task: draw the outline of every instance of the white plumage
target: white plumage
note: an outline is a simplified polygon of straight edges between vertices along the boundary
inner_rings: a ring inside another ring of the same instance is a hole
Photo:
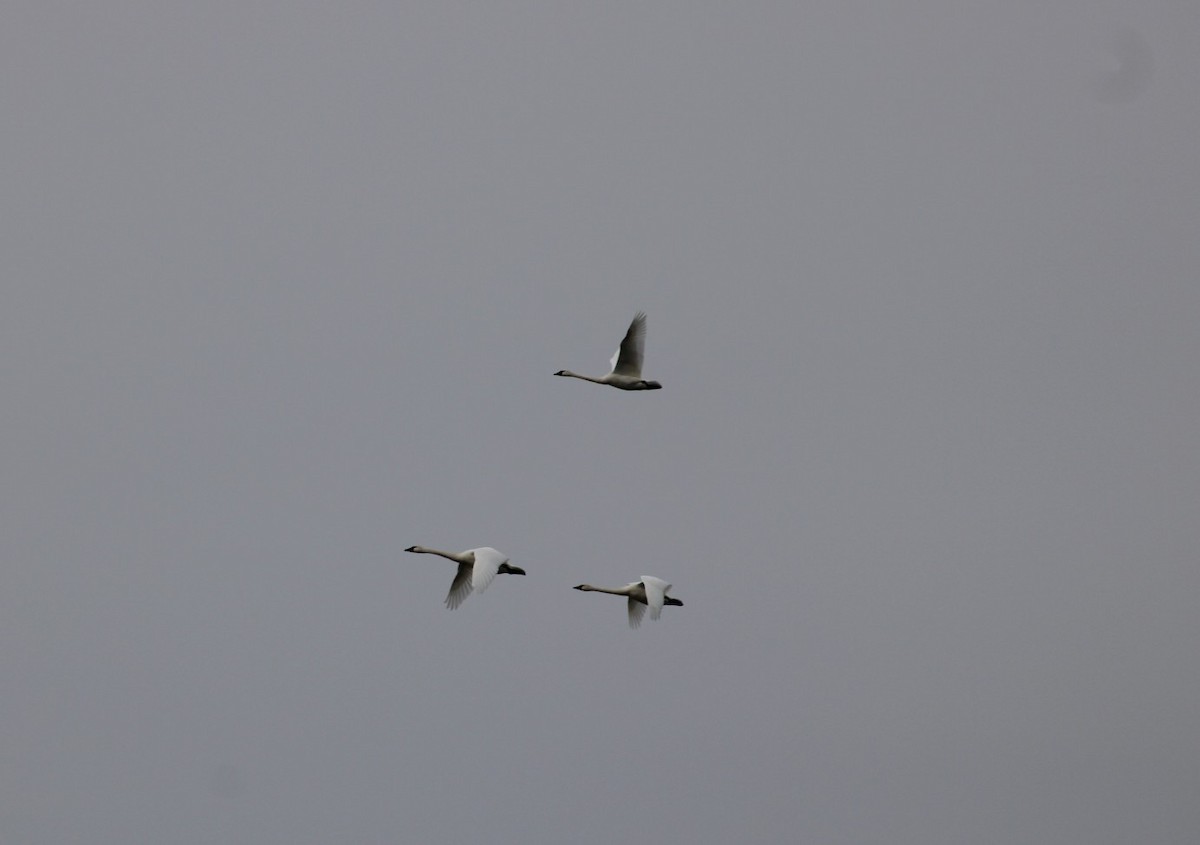
[[[647,607],[650,611],[650,619],[658,620],[664,605],[683,606],[683,601],[665,595],[673,586],[656,576],[642,576],[639,581],[632,582],[620,588],[610,588],[596,587],[589,584],[580,584],[573,589],[600,592],[627,597],[627,612],[630,628],[639,628]]]
[[[617,351],[610,360],[611,371],[604,376],[598,378],[578,374],[568,370],[560,370],[554,375],[576,378],[600,384],[605,384],[625,390],[646,390],[661,389],[662,385],[656,381],[644,379],[641,374],[643,364],[646,329],[646,314],[639,311],[633,319]]]

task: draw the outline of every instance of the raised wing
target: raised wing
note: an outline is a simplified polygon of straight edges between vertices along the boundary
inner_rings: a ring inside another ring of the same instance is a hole
[[[641,582],[645,590],[646,598],[651,620],[657,620],[660,616],[664,603],[666,591],[670,589],[671,585],[659,578],[652,576],[642,576]]]
[[[457,608],[472,592],[471,578],[472,574],[472,566],[467,563],[460,563],[445,602],[447,608],[452,610]]]
[[[637,629],[641,623],[646,609],[646,605],[639,602],[631,596],[627,602],[627,606],[629,626],[633,629]]]
[[[646,330],[646,313],[638,311],[633,319],[619,348],[610,361],[613,373],[637,378],[641,378]]]
[[[507,562],[508,557],[494,548],[485,547],[471,550],[474,557],[473,571],[471,577],[471,583],[474,592],[483,592],[495,577],[501,564]]]

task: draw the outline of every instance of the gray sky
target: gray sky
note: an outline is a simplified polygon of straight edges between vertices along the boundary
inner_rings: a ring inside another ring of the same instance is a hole
[[[1192,843],[1200,826],[1200,519],[1200,4],[1174,1],[836,3],[8,4],[0,31],[2,142],[3,587],[0,591],[0,840],[25,844],[805,842],[854,845]],[[454,549],[492,544],[529,571],[445,611],[452,563],[402,554],[411,543]],[[646,372],[666,389],[638,395],[551,377],[560,368],[599,374],[636,309],[650,314]],[[645,573],[667,578],[685,604],[630,632],[620,599],[571,592],[579,581],[618,586]]]

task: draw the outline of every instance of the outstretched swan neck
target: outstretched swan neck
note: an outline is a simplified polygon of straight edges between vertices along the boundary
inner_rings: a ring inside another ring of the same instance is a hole
[[[422,554],[435,554],[459,563],[472,564],[474,561],[474,554],[470,552],[464,553],[456,553],[415,545],[404,550],[407,552]]]
[[[553,375],[567,377],[571,377],[599,384],[607,384],[602,378],[597,378],[575,373],[565,369],[557,372]]]
[[[594,591],[622,596],[630,596],[632,591],[630,586],[614,589],[594,586],[589,584],[582,584],[573,588],[582,591]]]

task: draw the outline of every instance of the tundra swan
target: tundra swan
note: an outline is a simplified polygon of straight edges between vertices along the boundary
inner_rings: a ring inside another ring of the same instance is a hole
[[[639,311],[634,317],[620,346],[610,361],[612,369],[608,374],[598,378],[577,374],[568,370],[561,370],[555,373],[556,376],[572,377],[600,384],[606,384],[625,390],[645,390],[662,389],[660,382],[643,379],[641,375],[646,331],[646,314]]]
[[[404,550],[411,553],[439,555],[458,563],[458,569],[445,601],[447,609],[455,609],[473,592],[483,592],[492,581],[497,574],[511,574],[526,575],[525,569],[509,565],[507,556],[492,547],[483,547],[455,553],[414,545]]]
[[[641,623],[645,610],[649,606],[651,619],[657,620],[664,605],[682,606],[683,602],[675,598],[666,596],[666,592],[673,586],[655,576],[642,576],[640,580],[616,589],[612,589],[583,584],[577,585],[574,589],[585,591],[593,591],[628,597],[627,605],[629,626],[636,629]]]

